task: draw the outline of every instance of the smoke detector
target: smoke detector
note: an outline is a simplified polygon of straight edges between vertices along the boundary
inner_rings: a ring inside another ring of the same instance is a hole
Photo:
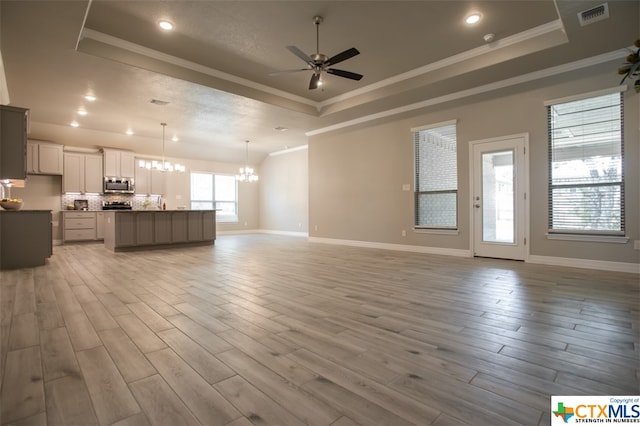
[[[578,19],[581,26],[585,26],[609,18],[608,2],[600,5],[578,13]]]

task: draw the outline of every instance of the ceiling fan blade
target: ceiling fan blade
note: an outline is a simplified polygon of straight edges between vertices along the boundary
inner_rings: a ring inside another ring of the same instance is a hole
[[[287,46],[286,48],[292,53],[298,57],[311,66],[315,65],[314,64],[312,58],[311,58],[306,54],[298,48],[295,46]]]
[[[356,48],[350,48],[328,59],[325,63],[325,65],[334,65],[357,55],[360,53]]]
[[[342,77],[348,78],[354,80],[360,80],[363,76],[363,75],[355,73],[348,71],[337,69],[329,69],[328,68],[327,73],[336,75]]]
[[[268,74],[270,76],[276,76],[284,74],[294,73],[296,72],[307,71],[311,69],[309,68],[304,68],[302,69],[297,69],[285,70],[273,72]]]
[[[309,90],[317,89],[318,85],[319,87],[320,75],[315,73],[314,73],[311,78],[309,85]]]

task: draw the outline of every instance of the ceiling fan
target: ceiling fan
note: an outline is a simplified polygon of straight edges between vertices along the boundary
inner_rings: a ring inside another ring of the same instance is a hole
[[[322,83],[322,73],[332,74],[338,76],[354,80],[360,80],[363,75],[339,69],[329,68],[336,64],[356,56],[360,53],[357,49],[353,47],[331,57],[329,57],[319,52],[319,25],[323,20],[323,16],[314,16],[313,21],[316,26],[317,43],[316,44],[316,53],[312,55],[308,55],[295,46],[287,46],[288,50],[301,59],[307,64],[306,68],[281,71],[268,74],[272,76],[283,74],[310,70],[313,71],[309,85],[309,90],[317,89]]]

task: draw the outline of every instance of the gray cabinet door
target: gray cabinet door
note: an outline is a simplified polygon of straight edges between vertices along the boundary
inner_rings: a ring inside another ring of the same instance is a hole
[[[45,259],[51,256],[52,250],[51,227],[51,211],[23,211],[21,212],[0,212],[0,233],[2,237],[0,241],[0,269],[28,268],[45,264]]]
[[[135,221],[134,214],[126,214],[120,213],[115,215],[116,221],[116,246],[120,247],[133,246],[136,244],[136,235],[135,231],[136,225]]]
[[[170,214],[166,213],[153,213],[154,217],[155,243],[158,244],[166,244],[172,242],[172,219]]]
[[[172,232],[173,242],[187,242],[187,212],[172,212]]]
[[[26,179],[27,175],[27,109],[2,105],[0,108],[0,179]]]
[[[216,230],[215,211],[207,211],[203,213],[203,240],[215,240]]]
[[[200,241],[203,239],[202,212],[188,212],[188,241]]]
[[[136,218],[136,245],[152,245],[154,242],[154,214],[150,212],[138,212],[135,214]]]

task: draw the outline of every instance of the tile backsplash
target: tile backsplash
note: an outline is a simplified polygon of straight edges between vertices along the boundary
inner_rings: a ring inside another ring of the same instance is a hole
[[[160,196],[133,195],[129,194],[111,194],[107,195],[93,194],[61,194],[61,210],[68,210],[70,205],[73,210],[74,200],[87,200],[88,206],[88,210],[93,211],[102,210],[102,202],[105,201],[111,202],[116,201],[126,201],[130,202],[134,210],[139,210],[144,209],[143,203],[148,199],[152,206],[156,206],[160,207],[162,203]]]

